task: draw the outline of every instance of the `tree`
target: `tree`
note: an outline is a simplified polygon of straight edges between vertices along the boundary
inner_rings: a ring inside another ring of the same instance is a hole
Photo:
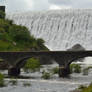
[[[4,12],[0,10],[0,18],[3,19],[5,18],[5,12]]]
[[[21,43],[28,42],[30,39],[30,33],[27,28],[23,26],[17,25],[13,24],[15,25],[12,25],[9,29],[9,34],[12,38],[14,41]]]

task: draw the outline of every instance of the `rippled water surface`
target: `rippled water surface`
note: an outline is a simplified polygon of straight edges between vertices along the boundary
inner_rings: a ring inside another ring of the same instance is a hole
[[[26,76],[30,76],[33,78],[29,79],[18,79],[18,84],[15,86],[8,85],[7,87],[1,88],[0,87],[0,92],[68,92],[76,88],[80,85],[83,84],[87,85],[91,83],[92,79],[92,72],[91,69],[88,76],[83,76],[81,72],[81,74],[73,74],[69,75],[72,77],[68,78],[58,78],[58,75],[57,74],[53,76],[52,77],[51,79],[47,80],[41,79],[41,73],[38,72],[34,73],[27,73],[29,74],[22,72],[21,76],[22,75]],[[24,87],[23,84],[25,83],[29,83],[32,85],[29,87]],[[49,68],[47,69],[51,68],[51,66],[47,66],[44,68]],[[9,81],[9,79],[5,79],[8,81]]]

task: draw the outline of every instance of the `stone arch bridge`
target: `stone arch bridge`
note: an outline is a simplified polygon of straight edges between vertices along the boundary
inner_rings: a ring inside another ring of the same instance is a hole
[[[69,65],[73,62],[81,58],[88,57],[88,56],[92,56],[92,51],[36,51],[32,52],[28,51],[23,51],[21,52],[0,52],[0,58],[4,59],[10,66],[8,70],[8,74],[10,75],[17,76],[20,74],[20,68],[23,66],[27,59],[31,58],[32,57],[36,57],[47,56],[45,57],[50,58],[56,61],[59,65],[59,77],[64,77],[68,75],[69,73]]]

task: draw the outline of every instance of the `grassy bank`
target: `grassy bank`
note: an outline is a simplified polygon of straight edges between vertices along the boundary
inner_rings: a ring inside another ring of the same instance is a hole
[[[4,19],[5,15],[5,13],[1,11],[0,12],[0,51],[26,51],[24,50],[29,51],[29,50],[31,51],[44,50],[48,50],[46,46],[45,48],[44,41],[44,40],[40,38],[37,39],[32,36],[29,31],[25,26],[14,24],[12,20]]]

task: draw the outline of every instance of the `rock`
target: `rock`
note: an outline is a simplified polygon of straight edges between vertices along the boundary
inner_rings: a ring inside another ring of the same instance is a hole
[[[85,51],[85,49],[82,45],[78,44],[77,44],[72,47],[66,50],[69,51]]]
[[[66,50],[69,51],[85,51],[85,49],[82,45],[78,44],[77,44],[72,47]],[[83,62],[84,60],[84,58],[79,58],[81,59],[75,60],[78,61]]]

